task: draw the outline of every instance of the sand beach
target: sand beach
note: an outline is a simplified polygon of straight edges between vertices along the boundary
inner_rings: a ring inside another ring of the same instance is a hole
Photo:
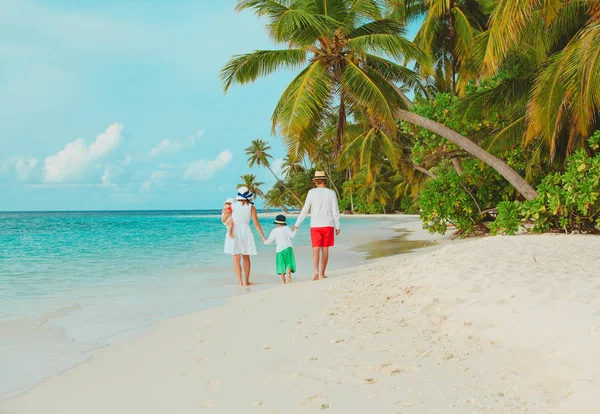
[[[21,396],[0,404],[1,413],[199,413],[289,413],[294,412],[375,413],[599,413],[600,403],[596,397],[600,382],[600,278],[600,238],[591,236],[525,235],[451,242],[410,255],[386,257],[355,268],[335,271],[327,280],[317,282],[303,281],[233,298],[228,305],[164,321],[139,338],[103,349],[90,361],[49,380]]]

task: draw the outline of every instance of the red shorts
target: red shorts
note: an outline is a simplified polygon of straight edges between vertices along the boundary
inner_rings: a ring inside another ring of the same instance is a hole
[[[312,247],[329,247],[334,246],[334,227],[314,227],[310,229],[311,236]]]

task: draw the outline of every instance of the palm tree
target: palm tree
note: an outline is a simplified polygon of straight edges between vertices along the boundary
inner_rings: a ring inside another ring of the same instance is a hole
[[[273,130],[278,127],[290,151],[299,158],[304,154],[303,144],[315,139],[322,126],[322,121],[336,109],[338,115],[337,138],[334,155],[340,150],[348,110],[359,106],[391,131],[395,130],[394,108],[407,106],[391,85],[390,81],[403,83],[415,88],[423,86],[419,76],[413,71],[395,63],[387,58],[418,60],[425,69],[429,67],[429,60],[423,51],[404,37],[404,26],[393,20],[384,18],[382,7],[372,0],[299,0],[294,2],[286,1],[240,0],[236,10],[252,8],[258,16],[267,16],[269,22],[267,26],[273,40],[289,48],[267,51],[261,50],[235,57],[226,64],[221,73],[225,91],[234,83],[249,83],[261,76],[268,75],[282,67],[305,67],[286,89],[280,99],[273,114]]]
[[[359,194],[365,197],[369,203],[378,202],[381,204],[384,214],[388,214],[386,207],[392,198],[388,190],[389,183],[383,174],[379,174],[370,178],[366,177],[365,185],[360,189]]]
[[[366,169],[368,179],[372,179],[374,175],[379,172],[382,163],[394,167],[398,167],[397,156],[397,144],[395,141],[395,137],[391,136],[384,131],[376,127],[366,128],[351,141],[345,149],[341,156],[358,160],[358,166],[367,168]]]
[[[283,160],[282,166],[282,172],[285,177],[289,177],[293,174],[296,174],[304,171],[305,169],[304,165],[298,160],[293,158],[289,155],[286,155]]]
[[[240,176],[242,183],[237,185],[246,187],[258,197],[264,198],[265,196],[264,192],[259,188],[264,185],[264,182],[256,181],[256,176],[253,174],[247,174]]]
[[[434,85],[439,92],[463,93],[468,81],[477,75],[473,63],[473,55],[476,39],[485,28],[489,17],[486,13],[481,0],[415,0],[411,1],[397,0],[389,0],[393,15],[401,21],[407,22],[423,20],[420,28],[413,41],[434,58]]]
[[[273,130],[279,128],[289,152],[299,159],[305,154],[306,146],[317,139],[325,120],[335,107],[338,115],[337,138],[333,153],[339,153],[349,111],[362,111],[391,136],[395,133],[397,119],[425,128],[443,137],[489,165],[501,174],[527,199],[535,198],[537,193],[520,175],[501,160],[485,151],[467,138],[441,124],[406,110],[409,106],[406,97],[395,84],[399,82],[416,89],[422,88],[422,81],[413,71],[395,62],[401,60],[416,60],[426,73],[431,65],[424,52],[404,37],[404,26],[393,20],[384,18],[383,9],[378,2],[370,0],[298,0],[292,3],[284,0],[239,0],[237,10],[252,8],[258,16],[267,16],[269,32],[273,40],[288,48],[269,51],[262,50],[233,57],[221,71],[225,93],[233,83],[248,83],[285,67],[298,68],[306,65],[283,93],[272,116]]]
[[[272,174],[280,185],[284,187],[297,201],[302,206],[302,201],[286,187],[284,183],[279,179],[270,166],[270,161],[274,157],[267,152],[271,149],[271,146],[265,141],[259,139],[255,139],[248,148],[246,148],[245,152],[249,157],[247,161],[250,168],[257,166],[267,168]]]
[[[466,112],[480,112],[498,111],[507,115],[507,125],[494,136],[490,143],[502,147],[505,142],[517,143],[522,139],[526,145],[535,142],[537,148],[534,152],[537,158],[540,150],[548,151],[550,160],[561,160],[576,148],[585,146],[585,141],[600,125],[600,24],[600,3],[596,0],[573,0],[566,2],[555,0],[540,1],[534,0],[503,0],[497,2],[491,16],[489,30],[480,37],[482,75],[503,75],[495,85],[465,99]]]

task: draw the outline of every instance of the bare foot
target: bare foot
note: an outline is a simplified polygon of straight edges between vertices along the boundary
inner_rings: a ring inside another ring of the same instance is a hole
[[[317,272],[315,272],[313,279],[313,281],[315,281],[319,280],[319,273]]]
[[[320,279],[325,279],[328,277],[324,275],[320,275],[319,278]]]
[[[292,280],[291,276],[288,276],[287,278],[287,282],[290,283],[292,282]]]

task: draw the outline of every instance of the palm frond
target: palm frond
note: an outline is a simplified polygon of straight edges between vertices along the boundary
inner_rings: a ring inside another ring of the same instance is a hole
[[[333,85],[333,81],[330,74],[322,62],[316,61],[306,68],[291,82],[282,95],[274,111],[272,118],[273,132],[277,126],[284,138],[296,140],[304,136],[308,131],[316,132],[320,126],[322,115],[327,107]],[[301,158],[298,147],[296,149],[297,158]]]
[[[400,98],[389,82],[376,72],[368,67],[361,68],[351,61],[347,60],[347,64],[342,77],[342,87],[347,95],[355,102],[359,105],[373,118],[383,123],[390,130],[395,130],[395,112],[401,105]]]
[[[389,34],[368,34],[351,38],[348,42],[348,47],[352,50],[358,53],[371,53],[390,57],[399,61],[413,60],[419,62],[419,65],[425,70],[431,69],[431,61],[426,53],[419,47],[405,38],[400,36]]]
[[[232,83],[236,83],[243,84],[255,81],[257,78],[267,76],[283,67],[295,68],[306,62],[306,52],[301,49],[284,49],[282,50],[259,50],[247,54],[234,56],[224,67],[221,71],[220,76],[223,86],[224,91],[227,92]]]
[[[515,48],[523,30],[532,20],[534,15],[534,11],[542,7],[544,0],[497,0],[495,9],[492,13],[490,20],[490,28],[487,40],[486,50],[483,61],[483,70],[488,74],[495,73],[499,66],[510,50]]]
[[[425,92],[422,78],[414,71],[404,66],[395,63],[389,60],[370,54],[366,54],[366,61],[369,66],[383,77],[393,82],[401,83],[414,91],[419,90],[424,93]]]
[[[525,125],[525,116],[523,115],[502,128],[497,132],[493,134],[486,140],[482,142],[482,146],[489,152],[497,154],[498,153],[520,144],[522,142]]]

